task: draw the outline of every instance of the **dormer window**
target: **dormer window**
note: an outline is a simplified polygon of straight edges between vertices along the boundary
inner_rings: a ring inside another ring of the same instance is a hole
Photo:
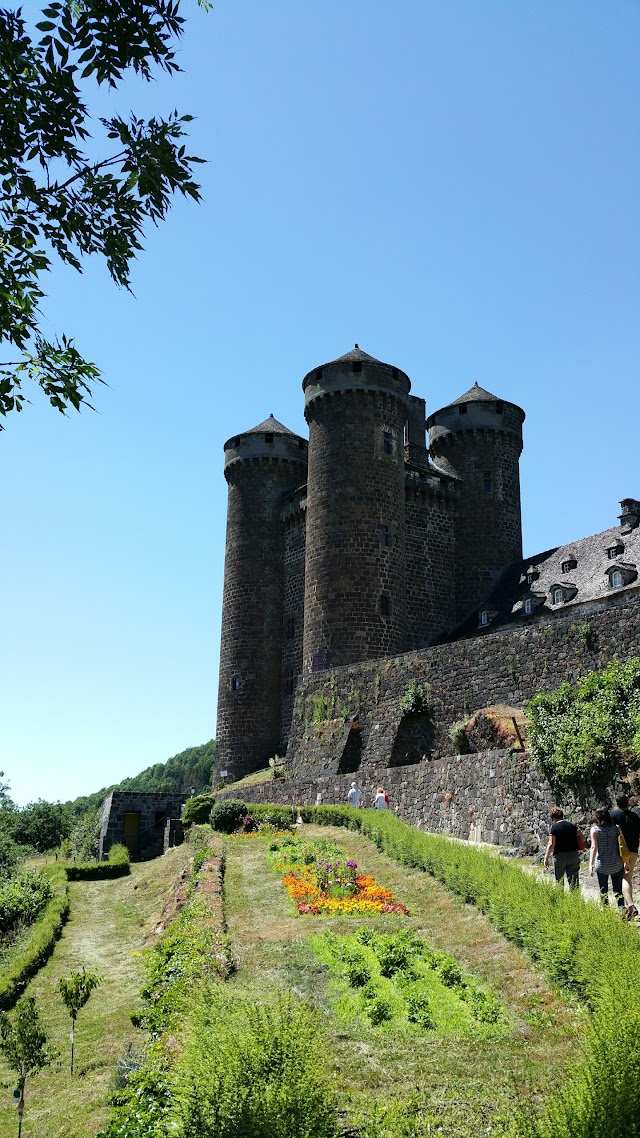
[[[563,592],[561,588],[555,588],[552,595],[553,604],[560,604],[563,602],[564,598]]]
[[[462,415],[467,414],[467,405],[465,404],[460,404],[459,407],[459,414]]]
[[[480,626],[485,627],[489,624],[490,618],[489,612],[486,610],[482,610],[480,614]]]
[[[523,605],[525,615],[530,615],[533,611],[533,602],[531,598],[526,598],[524,602],[524,607]]]
[[[265,443],[273,444],[273,433],[265,433],[264,438]]]
[[[611,561],[624,552],[624,548],[621,544],[617,544],[607,549],[607,556]]]
[[[571,571],[577,567],[577,562],[573,557],[562,562],[561,567],[562,573],[567,573]]]
[[[629,584],[635,581],[638,577],[636,566],[632,564],[618,564],[620,565],[610,567],[606,572],[609,578],[609,586],[612,588],[618,588]]]
[[[362,361],[353,361],[352,366],[352,373],[362,373]]]
[[[526,576],[527,584],[530,586],[538,579],[539,575],[538,571],[534,570],[529,570]]]

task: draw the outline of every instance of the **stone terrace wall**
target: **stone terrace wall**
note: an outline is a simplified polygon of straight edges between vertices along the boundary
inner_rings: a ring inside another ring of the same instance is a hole
[[[288,769],[294,778],[336,775],[353,719],[361,737],[362,777],[379,778],[392,761],[403,761],[395,742],[402,719],[399,702],[412,680],[431,684],[436,723],[435,730],[425,727],[424,754],[437,758],[452,751],[448,733],[453,721],[496,702],[520,706],[538,691],[549,691],[613,660],[640,653],[640,604],[623,597],[615,597],[574,607],[565,613],[530,617],[521,622],[489,633],[392,658],[351,665],[304,678],[297,690],[287,756]],[[585,642],[584,622],[588,623],[594,638],[591,648]]]
[[[448,757],[386,771],[383,777],[355,776],[368,807],[378,784],[384,786],[389,795],[391,808],[402,820],[419,828],[468,840],[486,842],[534,853],[546,844],[549,826],[548,809],[558,799],[551,788],[532,766],[525,755],[513,755],[508,751],[489,751],[472,755]],[[319,791],[323,804],[345,804],[352,776],[319,775],[300,779],[282,779],[236,791],[223,792],[217,797],[240,796],[247,802],[314,805]],[[581,799],[569,796],[560,803],[576,823],[587,829],[592,810],[602,803],[592,795]]]

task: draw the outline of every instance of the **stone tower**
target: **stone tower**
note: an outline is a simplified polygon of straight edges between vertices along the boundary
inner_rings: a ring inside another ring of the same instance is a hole
[[[305,480],[308,445],[271,416],[251,430],[231,438],[225,445],[225,475],[228,485],[228,508],[222,622],[218,709],[216,770],[228,770],[228,782],[265,765],[278,749],[280,734],[280,700],[283,624],[284,532],[281,517],[281,502],[288,492]]]
[[[375,359],[356,347],[345,355],[308,373],[303,381],[309,435],[303,660],[303,673],[403,651],[405,641],[405,505],[404,432],[407,423],[410,380],[402,370]]]
[[[503,570],[522,557],[519,459],[522,449],[522,426],[525,416],[524,411],[515,404],[501,400],[475,384],[469,391],[427,418],[431,457],[442,469],[453,471],[460,479],[460,494],[456,531],[456,610],[458,620],[462,620],[481,603]]]

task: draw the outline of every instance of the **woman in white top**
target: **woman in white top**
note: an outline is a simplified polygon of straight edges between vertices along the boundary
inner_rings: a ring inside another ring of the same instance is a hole
[[[388,798],[383,788],[379,786],[374,798],[373,805],[375,809],[388,809]]]

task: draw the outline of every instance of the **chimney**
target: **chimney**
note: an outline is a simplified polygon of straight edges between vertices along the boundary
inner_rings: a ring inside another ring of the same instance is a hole
[[[621,511],[619,518],[620,524],[623,528],[623,532],[629,532],[638,526],[640,519],[640,503],[638,500],[629,498],[620,501]]]

